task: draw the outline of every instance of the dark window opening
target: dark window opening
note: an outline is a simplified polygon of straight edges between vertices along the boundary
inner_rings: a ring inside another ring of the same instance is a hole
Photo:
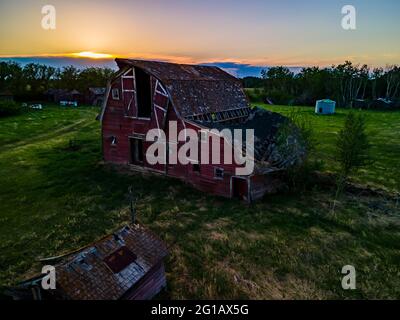
[[[242,200],[248,200],[248,189],[247,180],[240,178],[233,177],[232,180],[232,196],[235,198]]]
[[[112,136],[111,139],[111,146],[116,146],[117,144],[117,138],[114,136]]]
[[[125,246],[123,246],[119,248],[119,249],[108,256],[104,258],[104,261],[109,268],[115,273],[119,273],[132,263],[136,261],[137,257],[131,250]]]
[[[138,117],[150,118],[151,113],[152,98],[151,89],[151,80],[149,75],[141,69],[137,68],[135,69],[136,87],[137,101],[138,113]]]
[[[113,88],[112,91],[112,99],[115,100],[120,100],[119,91],[119,89],[117,88]]]
[[[193,164],[192,168],[193,172],[196,172],[200,173],[200,165],[198,164]]]
[[[214,177],[218,179],[223,179],[224,175],[224,169],[219,168],[215,168],[214,171]]]
[[[134,138],[130,139],[131,159],[131,163],[134,164],[143,164],[143,140],[141,139]]]
[[[319,108],[319,113],[322,113],[323,111],[323,109],[321,108]]]

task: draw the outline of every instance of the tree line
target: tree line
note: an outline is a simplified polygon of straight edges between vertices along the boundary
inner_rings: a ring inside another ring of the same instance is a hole
[[[115,71],[109,68],[103,68],[89,67],[84,69],[80,69],[73,66],[69,66],[61,68],[57,68],[39,63],[30,63],[23,66],[19,63],[7,61],[9,62],[0,62],[0,92],[7,91],[11,92],[14,96],[16,100],[38,100],[43,99],[45,92],[49,89],[62,89],[71,90],[75,89],[81,92],[85,92],[90,87],[105,87],[107,82],[113,75]]]
[[[326,68],[314,67],[306,67],[296,74],[286,67],[282,66],[273,67],[263,70],[260,77],[247,77],[243,79],[245,88],[255,88],[251,91],[248,91],[250,99],[257,102],[263,102],[270,101],[276,104],[303,105],[315,105],[316,100],[328,98],[336,101],[339,107],[350,107],[355,100],[375,101],[379,98],[399,104],[400,98],[400,66],[394,65],[383,68],[370,68],[366,65],[356,65],[347,61],[344,63]],[[51,88],[59,89],[76,90],[83,92],[90,87],[105,87],[108,80],[113,76],[115,71],[109,68],[99,68],[92,67],[81,69],[71,66],[59,68],[37,63],[31,63],[23,66],[15,62],[0,62],[0,92],[9,91],[13,94],[16,100],[39,100],[44,98],[44,93]]]
[[[350,107],[355,100],[372,101],[379,99],[398,104],[400,97],[400,67],[397,65],[388,66],[385,68],[370,68],[366,65],[356,65],[347,60],[345,63],[325,68],[315,67],[307,67],[302,69],[298,74],[294,74],[289,68],[281,66],[273,67],[262,71],[261,78],[253,77],[248,77],[243,79],[245,88],[256,88],[252,91],[249,91],[249,97],[254,100],[270,100],[277,104],[302,105],[315,105],[316,100],[328,98],[336,101],[339,107]]]

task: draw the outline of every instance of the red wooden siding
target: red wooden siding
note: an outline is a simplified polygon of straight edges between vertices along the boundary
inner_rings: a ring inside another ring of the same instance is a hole
[[[164,129],[168,138],[168,121],[177,121],[177,131],[187,128],[198,131],[202,128],[192,122],[184,121],[176,112],[163,85],[155,77],[151,77],[151,85],[153,101],[150,119],[137,118],[137,112],[134,69],[131,68],[112,83],[111,89],[117,88],[123,92],[121,100],[113,100],[112,94],[109,95],[102,122],[103,144],[103,155],[105,161],[120,164],[129,164],[131,159],[130,138],[144,137],[149,130],[159,128]],[[200,190],[222,196],[229,197],[233,196],[232,191],[232,179],[235,175],[236,164],[200,164],[200,172],[195,172],[193,164],[184,165],[180,164],[154,165],[147,163],[144,156],[143,168],[164,173],[170,176],[179,178],[190,183]],[[246,198],[252,197],[257,198],[266,190],[263,177],[247,179],[249,184],[255,184],[248,187],[251,193]],[[221,163],[223,163],[223,157],[224,139],[220,137],[220,151]],[[223,169],[223,177],[215,177],[216,168]],[[152,143],[143,141],[143,154]],[[111,144],[113,137],[116,137],[116,145]],[[212,150],[210,146],[209,155],[209,162],[211,162],[211,154]],[[177,147],[180,148],[185,142],[178,142]]]

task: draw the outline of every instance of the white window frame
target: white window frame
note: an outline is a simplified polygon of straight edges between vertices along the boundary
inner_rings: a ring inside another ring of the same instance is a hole
[[[119,88],[112,88],[112,99],[115,100],[120,100],[120,95]]]

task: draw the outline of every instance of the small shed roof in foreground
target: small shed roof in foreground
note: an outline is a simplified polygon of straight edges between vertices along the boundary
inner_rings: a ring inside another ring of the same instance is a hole
[[[71,299],[84,300],[88,299],[93,300],[108,300],[119,299],[143,277],[151,268],[159,263],[167,254],[167,249],[164,243],[150,231],[139,225],[128,225],[95,243],[72,255],[56,266],[57,274],[57,286]]]
[[[214,66],[191,65],[152,61],[125,59],[116,59],[117,64],[121,68],[128,66],[132,66],[140,68],[160,80],[168,91],[175,107],[182,117],[192,116],[198,114],[223,111],[233,109],[248,108],[249,104],[242,87],[240,80],[219,68]]]

